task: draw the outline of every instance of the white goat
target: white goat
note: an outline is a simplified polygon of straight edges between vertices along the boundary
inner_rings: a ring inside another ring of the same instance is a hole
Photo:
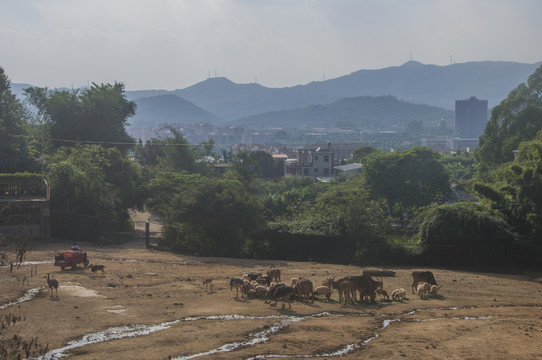
[[[314,289],[314,295],[317,296],[324,296],[328,299],[330,299],[331,293],[331,288],[327,286],[319,286]]]
[[[424,295],[429,293],[431,289],[431,285],[427,283],[419,283],[417,287],[417,294],[419,298],[423,298]]]
[[[399,289],[397,289],[393,290],[392,295],[392,300],[401,299],[405,299],[406,297],[406,293],[405,289],[401,288]]]

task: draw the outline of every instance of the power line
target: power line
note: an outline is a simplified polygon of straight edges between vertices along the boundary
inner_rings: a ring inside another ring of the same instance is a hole
[[[139,142],[119,142],[103,141],[81,140],[60,139],[54,138],[41,138],[41,140],[53,141],[71,143],[94,144],[120,145],[139,145]],[[199,146],[210,145],[206,143],[193,144],[187,143],[161,143],[157,144],[153,143],[152,146]],[[25,135],[7,134],[8,136],[26,138],[36,138],[35,136]],[[213,145],[233,145],[231,144],[221,144],[213,143]]]

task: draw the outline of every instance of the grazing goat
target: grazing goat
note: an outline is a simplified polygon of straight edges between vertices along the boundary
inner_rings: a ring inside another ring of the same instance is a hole
[[[431,289],[431,285],[427,283],[423,282],[424,283],[419,283],[417,287],[417,294],[419,298],[423,298],[424,295],[429,293],[430,289]]]
[[[281,273],[280,269],[274,268],[274,266],[273,265],[269,265],[267,269],[267,274],[271,279],[271,281],[275,281],[278,283],[282,282],[281,281]]]
[[[263,275],[262,274],[261,272],[250,272],[242,276],[244,279],[246,275],[246,278],[250,281],[256,280]]]
[[[312,281],[311,281],[307,279],[299,278],[299,279],[296,284],[295,287],[296,294],[299,299],[303,298],[307,298],[311,297],[312,302],[314,302],[314,290]]]
[[[212,292],[212,283],[213,279],[212,278],[208,278],[204,280],[203,281],[203,285],[205,289],[205,292]]]
[[[423,282],[432,285],[437,285],[437,283],[433,274],[431,271],[415,271],[411,274],[413,279],[412,288],[412,293],[414,294],[418,286],[418,284]]]
[[[327,286],[319,286],[314,289],[314,295],[317,296],[325,296],[329,301],[331,294],[331,288]]]
[[[242,297],[244,298],[248,298],[250,290],[253,290],[253,287],[250,281],[244,280],[242,285],[241,288]]]
[[[343,282],[348,281],[353,283],[353,289],[351,290],[352,296],[356,301],[356,291],[359,291],[360,295],[360,301],[366,299],[370,302],[374,302],[376,295],[376,289],[382,285],[382,282],[377,281],[373,280],[370,276],[366,275],[359,276],[348,276],[338,280],[332,282],[332,287],[340,291],[344,292],[340,284]],[[340,301],[343,299],[340,293]],[[348,286],[349,289],[352,286]]]
[[[232,278],[230,281],[230,293],[234,287],[236,290],[236,295],[235,299],[238,299],[238,294],[240,289],[242,292],[242,287],[244,283],[243,279],[239,278]]]
[[[346,304],[351,301],[354,303],[356,300],[356,290],[360,287],[358,286],[360,285],[353,281],[349,280],[344,280],[339,282],[339,286],[337,288],[339,295],[339,304],[344,298],[344,303]]]
[[[357,288],[357,284],[353,281],[347,278],[343,278],[336,281],[335,282],[334,277],[330,282],[330,284],[332,289],[336,289],[339,295],[339,303],[343,302],[343,296],[345,300],[345,303],[349,301],[353,292],[355,299],[355,292]]]
[[[271,280],[270,276],[266,275],[260,275],[256,280],[257,283],[261,285],[265,285],[269,287],[271,282]]]
[[[287,300],[290,310],[291,306],[290,299],[295,292],[294,288],[290,286],[283,284],[278,284],[270,288],[268,298],[275,300],[275,304],[270,304],[270,306],[276,306],[278,300],[282,300],[282,308],[285,308],[285,303]]]
[[[257,286],[253,288],[254,294],[257,297],[264,297],[264,298],[268,296],[268,291],[267,287],[260,285]]]
[[[105,270],[105,266],[103,265],[96,265],[90,264],[89,267],[90,267],[93,274],[97,273],[97,271],[101,271],[102,274],[105,273],[104,268]]]
[[[299,280],[298,278],[292,278],[291,281],[291,285],[289,286],[295,287],[297,283]]]
[[[402,288],[398,289],[397,289],[392,292],[392,300],[401,299],[405,299],[406,297],[406,291]]]
[[[437,295],[439,290],[440,289],[442,285],[439,286],[435,285],[431,285],[430,291],[429,291],[431,295]]]
[[[59,284],[57,280],[55,279],[50,279],[50,275],[51,274],[47,273],[47,283],[50,290],[51,288],[51,297],[53,297],[53,287],[56,291],[56,296],[58,299],[58,290]]]
[[[388,301],[389,299],[389,297],[387,293],[383,288],[383,281],[381,277],[379,281],[375,281],[373,280],[369,277],[370,280],[373,285],[376,286],[375,293],[375,295],[380,297],[382,299],[385,297]],[[369,275],[365,275],[363,276],[367,276]]]
[[[385,297],[388,301],[389,299],[389,297],[386,291],[383,289],[379,287],[380,288],[377,288],[375,292],[377,297],[379,296],[382,300]]]

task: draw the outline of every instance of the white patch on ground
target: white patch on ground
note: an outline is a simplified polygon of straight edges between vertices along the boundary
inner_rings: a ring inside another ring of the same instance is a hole
[[[23,302],[31,300],[43,289],[46,289],[41,287],[39,288],[35,288],[27,290],[25,292],[23,296],[15,301],[8,303],[0,305],[0,310],[15,305],[17,305]]]
[[[15,263],[14,264],[13,263],[14,267],[23,266],[28,266],[44,264],[50,264],[55,262],[52,260],[40,260],[38,261],[26,261],[19,264]],[[10,264],[1,264],[0,267],[10,267]]]
[[[361,315],[335,314],[324,312],[323,313],[305,316],[274,315],[268,316],[225,315],[204,317],[190,317],[154,325],[137,325],[113,327],[100,332],[91,333],[70,342],[65,347],[53,350],[38,358],[38,360],[55,360],[68,357],[69,351],[78,348],[97,343],[101,343],[118,339],[139,337],[166,330],[175,325],[185,322],[210,320],[214,321],[218,320],[229,321],[252,319],[275,319],[280,320],[269,327],[254,333],[249,334],[247,341],[229,343],[207,351],[195,354],[182,355],[173,359],[178,360],[187,360],[195,358],[229,352],[267,342],[271,336],[294,323],[317,317],[333,317],[356,316]],[[278,358],[323,358],[340,357],[350,353],[379,337],[378,332],[369,338],[359,343],[349,344],[344,345],[334,352],[319,354],[303,354],[291,355],[273,354],[259,355],[247,358],[247,360]],[[394,323],[404,321],[396,317],[396,319],[384,319],[380,331]],[[490,319],[492,316],[483,316],[479,317],[456,317],[451,320],[479,320]],[[436,318],[432,319],[410,319],[405,321],[415,322],[436,321],[443,318]],[[125,309],[120,304],[105,309]],[[459,308],[447,308],[453,310]]]
[[[78,285],[61,285],[58,290],[62,293],[74,296],[83,297],[103,297],[103,295],[100,295],[95,291],[91,289],[85,288],[84,286]]]
[[[104,309],[108,310],[107,311],[111,313],[120,314],[126,311],[127,309],[127,308],[121,305],[113,305],[115,306],[110,306]]]

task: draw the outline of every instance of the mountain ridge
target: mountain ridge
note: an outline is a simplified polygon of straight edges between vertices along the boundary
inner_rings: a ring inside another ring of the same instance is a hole
[[[453,110],[456,100],[465,99],[471,96],[487,100],[490,108],[498,104],[515,88],[526,80],[542,62],[530,64],[505,61],[484,61],[460,63],[441,66],[410,61],[401,65],[372,70],[362,69],[336,78],[283,88],[269,88],[256,83],[238,84],[224,77],[209,78],[183,89],[169,90],[146,90],[126,91],[125,95],[130,100],[134,100],[138,105],[136,116],[130,119],[130,123],[143,125],[148,118],[150,124],[169,122],[175,123],[206,122],[217,124],[255,117],[267,117],[270,113],[305,109],[310,106],[331,104],[343,98],[392,96],[412,104],[434,106],[446,110]],[[12,84],[12,89],[22,92],[23,84]],[[172,95],[176,97],[159,98],[166,95]]]
[[[281,88],[268,88],[258,84],[237,84],[225,78],[210,78],[183,89],[178,89],[171,92],[226,120],[233,120],[270,111],[290,110],[311,105],[330,103],[344,97],[392,95],[401,100],[406,100],[412,103],[430,105],[452,110],[457,100],[475,96],[481,99],[487,99],[490,107],[495,106],[506,97],[509,92],[527,79],[542,62],[531,64],[511,62],[482,61],[453,64],[444,66],[428,65],[417,62],[409,62],[396,66],[373,70],[359,70],[343,76],[323,81],[314,81],[307,84]]]

